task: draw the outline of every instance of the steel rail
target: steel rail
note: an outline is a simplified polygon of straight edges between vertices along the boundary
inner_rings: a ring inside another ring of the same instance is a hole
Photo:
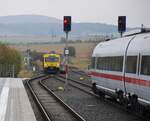
[[[30,79],[31,80],[27,80],[27,85],[29,88],[31,93],[34,98],[35,101],[43,116],[46,121],[52,121],[51,118],[46,110],[40,101],[34,90],[31,85],[31,81],[33,81],[37,79],[41,79],[39,81],[40,86],[42,86],[47,92],[48,90],[48,93],[54,97],[62,106],[66,109],[79,121],[84,121],[86,120],[82,117],[69,106],[64,102],[56,95],[45,85],[44,86],[43,81],[51,77],[47,76],[43,75],[44,76],[40,76]]]
[[[50,117],[44,107],[39,100],[38,97],[34,91],[30,83],[32,81],[37,80],[35,79],[45,78],[43,77],[48,78],[47,76],[43,75],[41,76],[40,76],[33,78],[29,80],[26,81],[28,82],[26,82],[29,89],[31,93],[33,98],[35,101],[37,105],[40,110],[40,111],[42,114],[42,115],[46,121],[52,121],[50,118]]]
[[[70,80],[74,82],[82,85],[87,87],[92,88],[92,86],[88,84],[77,81],[71,78],[67,78]],[[59,76],[59,77],[64,78],[66,78],[64,76],[60,75]]]
[[[60,102],[67,110],[70,110],[68,111],[72,113],[71,114],[75,116],[79,121],[85,121],[85,119],[81,116],[74,110],[62,100],[53,92],[42,82],[45,80],[41,80],[40,83],[50,94],[54,96],[56,100]]]

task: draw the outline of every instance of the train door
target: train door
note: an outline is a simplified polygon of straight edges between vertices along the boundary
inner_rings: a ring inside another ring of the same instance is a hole
[[[138,94],[139,90],[138,90],[139,88],[137,84],[138,82],[139,77],[138,72],[138,68],[139,64],[138,66],[139,55],[135,53],[136,54],[128,54],[126,58],[125,69],[126,67],[124,77],[123,83],[124,81],[124,91],[127,95],[128,93],[132,94]]]
[[[150,101],[150,53],[142,53],[141,56],[140,61],[139,76],[139,84],[138,82],[139,88],[139,97],[142,99]]]

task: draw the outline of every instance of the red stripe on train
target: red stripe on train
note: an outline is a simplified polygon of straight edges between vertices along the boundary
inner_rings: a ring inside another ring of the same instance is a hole
[[[94,76],[99,77],[110,79],[119,81],[123,81],[123,76],[114,75],[110,74],[99,73],[95,72],[91,72],[90,75]],[[125,77],[125,80],[126,82],[138,85],[148,87],[150,87],[150,79],[149,81],[147,80],[143,80],[129,77]]]

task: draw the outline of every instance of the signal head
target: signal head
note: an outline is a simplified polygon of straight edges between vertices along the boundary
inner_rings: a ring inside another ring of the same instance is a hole
[[[118,19],[118,31],[121,32],[125,32],[126,30],[126,16],[119,16]]]
[[[71,31],[71,16],[64,16],[64,22],[63,20],[64,24],[64,31],[67,32]]]

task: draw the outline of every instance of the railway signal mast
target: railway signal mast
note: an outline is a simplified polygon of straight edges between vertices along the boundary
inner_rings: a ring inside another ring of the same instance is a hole
[[[120,34],[122,38],[123,32],[127,31],[126,30],[126,16],[118,16],[118,31]]]
[[[71,30],[71,16],[64,16],[63,25],[64,28],[63,29],[66,34],[66,39],[64,53],[65,51],[64,55],[65,53],[65,67],[66,69],[65,68],[66,72],[66,78],[65,85],[65,89],[67,89],[68,83],[68,59],[69,55],[68,44],[68,35]]]

